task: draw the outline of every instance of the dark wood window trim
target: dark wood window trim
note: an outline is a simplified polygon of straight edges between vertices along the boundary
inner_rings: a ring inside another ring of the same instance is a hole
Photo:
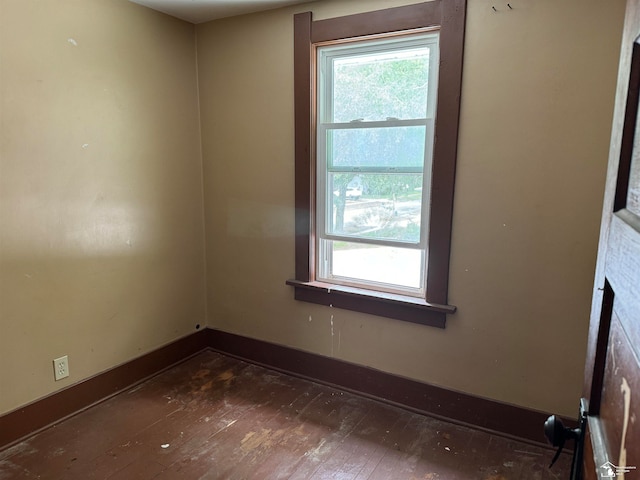
[[[295,298],[299,300],[444,328],[447,314],[454,313],[455,307],[447,305],[451,231],[463,56],[466,0],[435,0],[428,2],[324,20],[313,21],[311,11],[294,15],[294,90],[295,112],[295,227],[295,278],[286,282],[295,288]],[[313,45],[317,43],[435,26],[440,28],[440,64],[431,196],[427,267],[427,293],[424,299],[382,293],[324,283],[315,281],[314,261],[313,206],[314,189],[312,185],[314,160],[313,141]]]

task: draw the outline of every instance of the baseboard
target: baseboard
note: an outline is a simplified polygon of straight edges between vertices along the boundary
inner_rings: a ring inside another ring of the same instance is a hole
[[[72,385],[1,416],[0,417],[0,449],[16,442],[120,392],[201,351],[208,348],[207,341],[209,335],[203,330],[180,339],[135,359]]]
[[[350,391],[421,413],[522,441],[549,448],[543,433],[543,424],[550,414],[427,384],[344,361],[213,329],[207,329],[208,345],[216,351],[287,373]],[[573,428],[577,426],[577,422],[568,419],[564,423]]]
[[[208,328],[183,338],[124,364],[77,383],[41,399],[0,416],[0,450],[124,390],[207,348],[279,371],[342,389],[417,412],[541,446],[547,446],[543,434],[543,424],[549,414],[427,384],[374,369],[268,342]],[[573,428],[578,424],[569,419],[564,423]]]

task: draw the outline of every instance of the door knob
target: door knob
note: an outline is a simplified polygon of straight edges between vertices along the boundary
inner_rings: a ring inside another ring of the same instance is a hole
[[[545,421],[544,428],[544,432],[547,439],[551,445],[559,448],[553,458],[549,468],[557,461],[567,439],[579,440],[582,432],[580,428],[573,429],[565,427],[561,419],[554,415],[552,415]]]

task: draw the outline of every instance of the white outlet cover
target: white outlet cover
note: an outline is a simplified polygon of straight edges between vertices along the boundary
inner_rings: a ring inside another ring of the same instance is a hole
[[[54,372],[54,377],[56,381],[63,379],[69,376],[69,371],[68,356],[64,356],[53,360]]]

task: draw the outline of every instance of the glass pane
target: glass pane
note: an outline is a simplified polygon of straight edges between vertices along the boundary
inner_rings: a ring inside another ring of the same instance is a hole
[[[330,217],[327,222],[327,233],[383,240],[394,240],[415,243],[420,242],[422,193],[422,174],[362,174],[341,173],[328,175],[328,192]]]
[[[427,107],[430,47],[422,47],[383,53],[368,53],[335,59],[333,63],[333,123],[348,122],[357,119],[362,119],[367,121],[382,120],[392,117],[401,119],[426,118]]]
[[[422,268],[424,263],[422,250],[383,246],[362,245],[353,243],[334,241],[328,247],[333,249],[332,254],[332,276],[336,276],[346,278],[419,289],[421,288]]]
[[[410,126],[408,127],[366,128],[331,130],[327,130],[327,160],[329,167],[346,167],[365,168],[369,167],[396,168],[409,167],[420,168],[424,166],[426,126]]]

